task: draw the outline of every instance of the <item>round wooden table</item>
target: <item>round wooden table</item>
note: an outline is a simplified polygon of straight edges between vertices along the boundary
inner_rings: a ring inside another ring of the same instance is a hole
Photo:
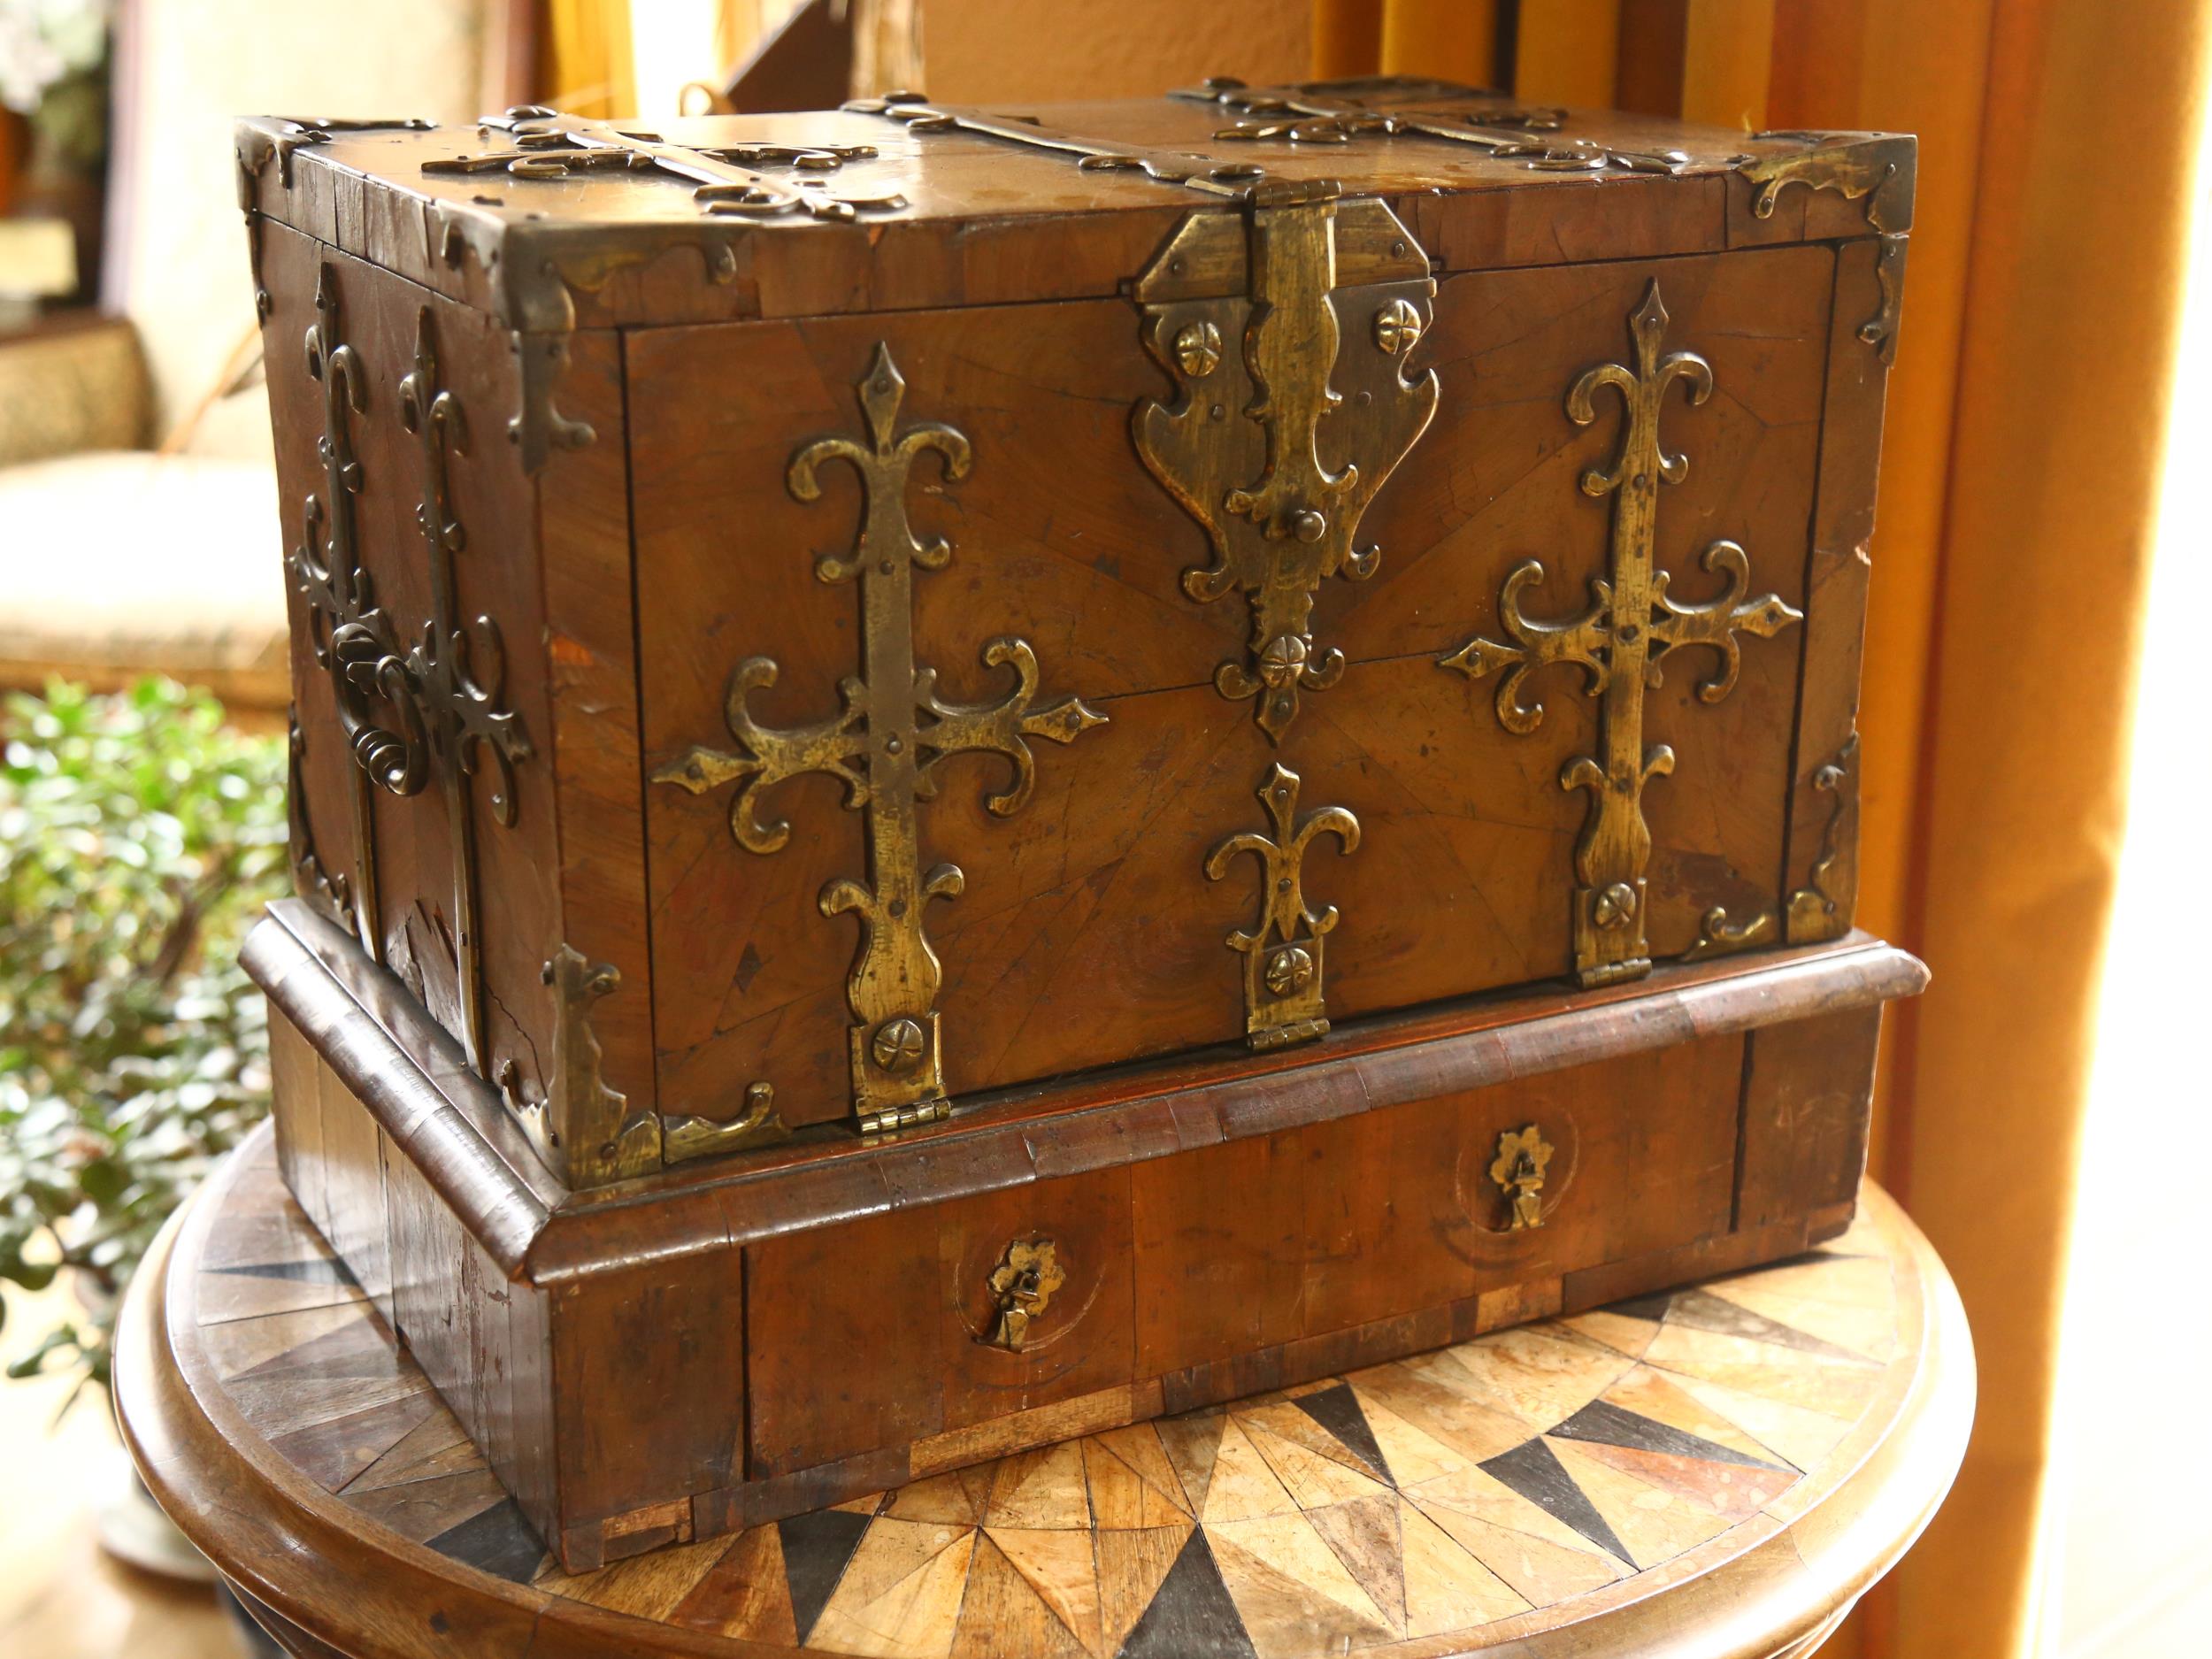
[[[1317,1659],[1325,1655],[1444,1655],[1506,1647],[1523,1655],[1762,1655],[1809,1653],[1915,1538],[1947,1490],[1966,1442],[1975,1382],[1956,1293],[1927,1244],[1886,1196],[1870,1186],[1852,1233],[1795,1261],[1506,1333],[1386,1367],[1012,1456],[818,1513],[568,1576],[557,1570],[459,1427],[284,1190],[265,1130],[173,1222],[131,1292],[115,1371],[124,1432],[154,1494],[290,1652],[366,1659],[812,1652],[934,1659]]]

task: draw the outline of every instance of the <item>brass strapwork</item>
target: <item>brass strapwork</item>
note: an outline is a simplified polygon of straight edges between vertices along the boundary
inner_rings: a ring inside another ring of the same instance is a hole
[[[655,173],[691,182],[695,202],[709,215],[759,218],[792,214],[849,222],[863,211],[894,211],[908,205],[903,196],[891,188],[868,193],[829,188],[822,180],[849,163],[875,158],[874,146],[742,145],[712,148],[668,142],[654,131],[580,119],[540,106],[519,106],[478,123],[484,134],[500,133],[508,142],[484,152],[423,162],[426,176],[495,173],[520,180],[563,180],[589,173],[612,171]],[[790,175],[778,179],[757,170],[772,166]]]
[[[823,582],[859,581],[864,677],[841,682],[842,710],[812,726],[784,730],[761,726],[747,708],[750,693],[776,682],[778,664],[762,656],[736,666],[725,708],[735,750],[694,748],[652,776],[697,794],[735,781],[729,818],[733,837],[749,852],[772,855],[787,842],[789,824],[760,818],[762,792],[805,772],[828,772],[845,784],[847,807],[865,813],[868,877],[829,881],[818,900],[826,917],[852,912],[861,922],[860,943],[848,986],[850,1071],[855,1107],[864,1133],[902,1127],[948,1115],[936,1000],[942,970],[922,926],[928,900],[957,896],[965,879],[955,864],[920,868],[917,804],[937,795],[939,763],[965,752],[997,753],[1012,764],[1011,785],[985,798],[991,813],[1010,817],[1028,800],[1035,774],[1030,737],[1065,744],[1107,718],[1073,696],[1038,702],[1039,667],[1033,649],[1020,638],[1001,637],[984,647],[985,664],[1011,669],[1017,683],[996,704],[948,703],[936,694],[934,671],[915,666],[911,622],[913,569],[941,570],[953,551],[948,541],[915,539],[904,502],[910,469],[923,452],[935,450],[949,482],[966,475],[972,455],[967,437],[941,422],[897,426],[906,383],[883,344],[856,387],[868,438],[824,437],[802,447],[788,466],[787,488],[802,503],[819,498],[818,469],[833,460],[849,464],[860,477],[865,504],[853,553],[821,557],[815,572]]]
[[[1489,1168],[1490,1178],[1508,1200],[1510,1231],[1530,1230],[1542,1225],[1541,1196],[1547,1170],[1555,1150],[1543,1138],[1538,1125],[1532,1123],[1517,1131],[1509,1131],[1501,1134],[1496,1155]]]
[[[1314,841],[1324,833],[1336,836],[1344,855],[1357,849],[1361,831],[1356,817],[1342,806],[1326,806],[1298,818],[1299,775],[1277,762],[1256,792],[1270,818],[1273,834],[1247,830],[1227,837],[1210,850],[1204,866],[1210,879],[1221,880],[1239,854],[1251,854],[1262,866],[1260,916],[1253,928],[1232,931],[1225,942],[1244,957],[1248,1046],[1268,1050],[1318,1037],[1329,1031],[1325,1008],[1324,941],[1340,918],[1334,904],[1316,912],[1306,904],[1302,892],[1302,860]]]
[[[382,961],[370,785],[403,797],[419,795],[435,776],[443,796],[453,853],[452,926],[462,1044],[469,1064],[481,1074],[488,1069],[472,779],[489,775],[487,805],[503,828],[516,822],[515,765],[533,752],[520,719],[503,703],[503,646],[496,623],[481,615],[465,624],[457,597],[455,562],[467,538],[450,504],[449,457],[467,452],[467,426],[461,405],[442,381],[431,309],[420,308],[413,364],[397,388],[401,422],[418,439],[421,463],[417,518],[428,568],[431,612],[415,642],[402,649],[392,618],[379,608],[358,553],[354,506],[364,480],[351,442],[350,417],[368,412],[358,358],[340,339],[341,310],[333,270],[324,265],[318,291],[318,319],[306,336],[309,371],[324,387],[325,429],[320,443],[326,496],[310,495],[304,507],[304,537],[288,560],[294,583],[308,603],[315,658],[329,675],[338,717],[357,765],[348,772],[354,807],[356,864],[349,880],[356,933],[373,958]]]
[[[1252,621],[1244,657],[1220,664],[1215,683],[1224,697],[1254,700],[1256,722],[1278,743],[1298,714],[1301,693],[1335,686],[1346,667],[1341,650],[1316,641],[1310,623],[1317,588],[1325,578],[1371,576],[1381,554],[1355,541],[1365,508],[1432,419],[1440,389],[1434,372],[1413,372],[1408,360],[1427,326],[1435,286],[1412,235],[1379,201],[1337,202],[1324,193],[1315,199],[1252,207],[1244,225],[1220,214],[1192,214],[1137,283],[1148,346],[1182,394],[1174,407],[1147,398],[1134,412],[1133,438],[1145,465],[1209,535],[1214,564],[1185,572],[1184,589],[1201,603],[1242,593]],[[1235,273],[1234,289],[1210,289],[1192,279],[1200,271]],[[1361,280],[1340,288],[1340,250],[1348,247]],[[1351,402],[1332,382],[1333,375],[1358,390]]]
[[[1706,547],[1700,563],[1725,583],[1722,594],[1707,603],[1682,605],[1668,595],[1669,573],[1654,568],[1653,545],[1659,488],[1686,476],[1686,457],[1664,450],[1658,435],[1662,401],[1668,387],[1680,380],[1693,406],[1713,390],[1712,369],[1693,351],[1660,352],[1669,322],[1655,279],[1629,322],[1637,366],[1609,362],[1583,373],[1568,393],[1565,411],[1578,426],[1596,419],[1595,394],[1606,387],[1618,392],[1624,413],[1620,447],[1610,467],[1589,469],[1579,479],[1585,495],[1615,497],[1608,579],[1592,582],[1592,604],[1578,616],[1550,621],[1525,615],[1522,597],[1545,577],[1540,562],[1525,559],[1506,577],[1498,604],[1507,643],[1478,637],[1440,662],[1475,679],[1503,672],[1494,698],[1499,722],[1519,735],[1537,730],[1544,706],[1520,701],[1530,675],[1552,664],[1573,664],[1584,671],[1586,692],[1601,696],[1599,755],[1574,757],[1561,772],[1563,788],[1589,790],[1592,803],[1575,856],[1574,940],[1578,975],[1589,987],[1639,977],[1651,967],[1646,932],[1646,875],[1652,843],[1640,803],[1647,780],[1672,772],[1675,756],[1669,745],[1644,746],[1644,693],[1661,684],[1662,660],[1669,651],[1701,645],[1716,654],[1719,670],[1697,688],[1700,701],[1717,703],[1734,687],[1740,666],[1739,631],[1769,638],[1802,616],[1773,593],[1748,598],[1748,558],[1739,544],[1719,540]]]
[[[1678,149],[1622,150],[1566,134],[1567,110],[1523,104],[1486,90],[1443,81],[1394,76],[1372,77],[1254,87],[1231,77],[1212,77],[1201,86],[1170,95],[1211,104],[1239,119],[1212,134],[1222,141],[1282,141],[1303,144],[1344,144],[1369,138],[1412,137],[1455,143],[1539,171],[1678,173],[1689,165],[1690,156]]]

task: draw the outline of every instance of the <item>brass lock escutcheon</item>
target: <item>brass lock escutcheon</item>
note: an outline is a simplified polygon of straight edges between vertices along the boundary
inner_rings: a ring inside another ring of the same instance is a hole
[[[1532,1124],[1518,1131],[1509,1131],[1501,1135],[1497,1153],[1489,1169],[1490,1177],[1508,1199],[1510,1215],[1509,1231],[1531,1230],[1541,1225],[1541,1195],[1547,1168],[1555,1150],[1542,1137],[1539,1125]]]
[[[1056,1243],[1049,1238],[1010,1242],[988,1281],[997,1310],[996,1323],[986,1344],[1011,1352],[1022,1352],[1031,1325],[1044,1314],[1053,1296],[1065,1283],[1065,1271],[1056,1259]]]

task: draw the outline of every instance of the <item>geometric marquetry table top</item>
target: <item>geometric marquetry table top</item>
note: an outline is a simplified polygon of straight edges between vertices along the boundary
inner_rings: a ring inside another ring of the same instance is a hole
[[[1964,1446],[1974,1385],[1962,1317],[1940,1263],[1886,1196],[1869,1187],[1852,1233],[1792,1262],[1513,1331],[1338,1379],[1014,1455],[829,1509],[567,1577],[556,1568],[450,1414],[285,1192],[265,1131],[197,1198],[135,1287],[117,1377],[124,1425],[157,1495],[297,1652],[360,1655],[818,1653],[933,1659],[1316,1659],[1342,1654],[1448,1655],[1517,1641],[1529,1653],[1805,1652],[1910,1542],[1947,1488]]]

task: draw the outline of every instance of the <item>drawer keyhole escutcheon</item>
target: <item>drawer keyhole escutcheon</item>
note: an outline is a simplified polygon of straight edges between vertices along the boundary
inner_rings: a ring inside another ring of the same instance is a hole
[[[1538,1125],[1531,1124],[1518,1131],[1509,1131],[1501,1135],[1496,1156],[1490,1166],[1489,1176],[1509,1200],[1511,1231],[1532,1230],[1541,1225],[1541,1194],[1547,1169],[1555,1148],[1543,1139]]]
[[[1053,1296],[1065,1284],[1065,1271],[1057,1260],[1056,1241],[1048,1238],[1010,1242],[987,1281],[997,1310],[996,1322],[986,1345],[1018,1353],[1024,1348],[1031,1325],[1045,1312]]]

